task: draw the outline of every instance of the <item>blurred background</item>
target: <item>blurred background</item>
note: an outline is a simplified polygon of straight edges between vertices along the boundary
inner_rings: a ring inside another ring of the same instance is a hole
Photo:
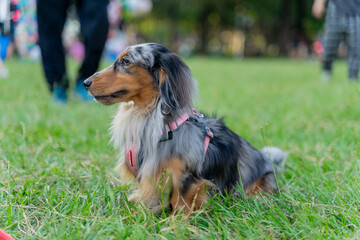
[[[264,0],[167,0],[111,0],[108,9],[110,28],[103,58],[112,61],[126,46],[144,42],[156,42],[165,45],[184,56],[201,55],[212,55],[242,58],[247,57],[285,57],[306,59],[307,58],[318,58],[322,51],[321,36],[323,22],[314,18],[311,14],[312,0],[276,0],[272,1]],[[4,21],[4,25],[8,30],[1,39],[2,50],[6,46],[8,58],[16,56],[27,59],[40,60],[40,51],[37,45],[38,40],[36,18],[36,0],[10,0],[11,4],[9,17],[10,21]],[[66,50],[72,58],[79,60],[83,59],[84,49],[80,34],[80,27],[75,8],[70,8],[68,12],[68,18],[63,35]]]

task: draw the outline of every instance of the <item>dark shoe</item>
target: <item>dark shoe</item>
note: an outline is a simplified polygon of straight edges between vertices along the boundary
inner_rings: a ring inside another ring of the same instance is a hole
[[[80,80],[78,81],[77,81],[75,89],[76,95],[82,100],[86,102],[90,102],[94,101],[94,98],[90,96],[88,92],[85,88],[83,84],[83,82],[84,81]]]
[[[55,103],[62,104],[66,104],[67,100],[66,88],[65,88],[61,86],[56,86],[54,89],[52,96],[53,96],[52,98]]]

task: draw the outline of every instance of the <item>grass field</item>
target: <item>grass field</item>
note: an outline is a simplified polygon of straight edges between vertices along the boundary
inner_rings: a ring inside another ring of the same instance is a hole
[[[360,84],[349,84],[346,79],[346,64],[342,62],[336,64],[332,82],[324,83],[319,80],[320,71],[317,63],[312,61],[270,60],[242,60],[195,58],[186,60],[198,81],[200,96],[197,105],[202,112],[215,113],[223,117],[231,128],[258,148],[268,145],[277,146],[289,152],[284,172],[278,178],[281,193],[262,200],[214,196],[206,208],[190,216],[153,214],[140,205],[135,205],[127,201],[128,187],[119,185],[114,168],[118,152],[108,144],[110,138],[108,130],[117,106],[106,107],[95,103],[86,104],[79,101],[73,96],[65,107],[51,103],[39,63],[8,61],[11,77],[0,81],[0,227],[18,239],[204,239],[359,239],[360,232]],[[76,64],[71,64],[71,76],[75,75]]]

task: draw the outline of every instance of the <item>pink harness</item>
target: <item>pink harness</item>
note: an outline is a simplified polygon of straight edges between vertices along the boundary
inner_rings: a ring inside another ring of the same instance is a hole
[[[134,176],[137,177],[140,168],[138,158],[138,145],[137,147],[135,143],[130,143],[126,145],[125,150],[125,157],[127,165]],[[168,140],[172,139],[172,135],[175,130],[179,128],[182,124],[190,118],[189,114],[185,113],[180,117],[180,118],[168,124],[165,124],[165,129],[167,132],[167,138],[164,140]],[[206,131],[206,134],[204,142],[204,155],[203,162],[205,161],[205,157],[210,141],[214,136],[214,135],[210,129],[201,118],[203,117],[203,115],[198,113],[194,108],[193,112],[195,116],[196,121],[202,123]]]

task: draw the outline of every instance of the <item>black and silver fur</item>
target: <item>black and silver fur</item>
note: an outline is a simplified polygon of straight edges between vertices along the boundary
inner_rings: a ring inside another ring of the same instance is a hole
[[[173,139],[166,141],[160,141],[160,133],[166,124],[176,120],[185,112],[193,117],[194,99],[196,92],[196,83],[189,69],[180,57],[162,45],[151,43],[128,47],[109,69],[115,73],[125,77],[135,73],[127,66],[136,66],[147,70],[153,78],[153,87],[157,89],[154,104],[143,111],[136,101],[132,101],[125,97],[111,99],[114,103],[121,102],[118,112],[114,120],[112,129],[113,135],[112,139],[115,146],[121,153],[120,162],[124,161],[124,147],[129,141],[137,143],[141,148],[143,162],[136,177],[141,186],[144,179],[155,178],[158,169],[171,159],[180,159],[183,165],[180,180],[180,195],[184,196],[193,184],[203,180],[222,193],[231,192],[237,184],[241,184],[245,191],[255,184],[266,192],[276,192],[275,169],[279,166],[283,166],[286,156],[280,149],[273,147],[268,147],[261,151],[256,149],[244,139],[229,129],[222,120],[205,116],[203,120],[210,128],[214,135],[205,154],[204,149],[204,141],[206,133],[202,124],[195,121],[185,121],[173,134]],[[96,82],[101,76],[101,72],[85,81],[92,81],[92,85],[87,89],[97,99],[97,89]],[[136,198],[156,206],[157,199],[148,200],[140,197]],[[172,195],[176,189],[172,189]]]

